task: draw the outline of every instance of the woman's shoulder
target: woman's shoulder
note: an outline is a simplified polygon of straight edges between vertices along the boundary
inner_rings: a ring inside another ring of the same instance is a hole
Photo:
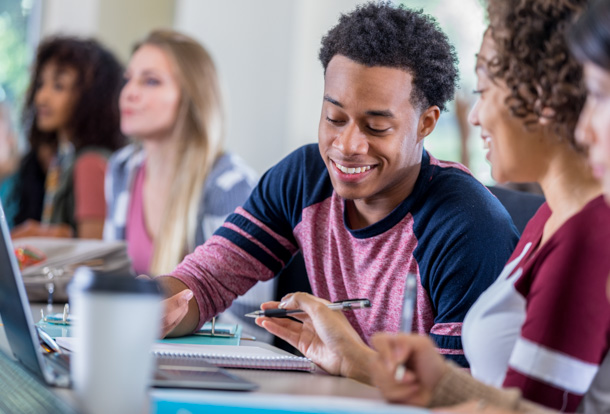
[[[133,168],[141,164],[144,159],[144,153],[140,145],[134,144],[130,144],[114,152],[108,159],[108,170],[111,175],[121,175],[129,173]]]
[[[74,171],[76,175],[83,174],[87,174],[94,171],[100,171],[104,172],[106,169],[108,161],[108,154],[98,152],[93,150],[84,152],[78,155],[74,161]]]
[[[216,161],[206,181],[206,187],[219,187],[226,191],[239,184],[253,188],[258,179],[258,175],[242,158],[235,154],[231,153],[223,153]]]
[[[601,195],[586,204],[581,210],[569,219],[564,224],[563,228],[564,232],[564,237],[568,237],[580,243],[584,242],[591,243],[597,243],[600,238],[610,242],[610,208]]]

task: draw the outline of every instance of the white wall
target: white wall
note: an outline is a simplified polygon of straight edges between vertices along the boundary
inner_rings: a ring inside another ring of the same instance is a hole
[[[322,35],[336,23],[340,12],[351,11],[358,0],[238,0],[226,1],[204,0],[176,0],[175,28],[193,36],[203,43],[215,60],[225,91],[228,127],[226,148],[242,156],[253,167],[261,173],[302,144],[317,141],[317,130],[322,101],[323,83],[323,72],[317,56]]]
[[[41,36],[45,36],[58,33],[82,36],[91,36],[97,31],[97,16],[100,4],[99,0],[47,0],[42,2],[43,12]]]
[[[118,56],[123,62],[127,61],[134,43],[144,37],[150,30],[160,27],[171,27],[174,19],[175,0],[41,0],[42,14],[40,36],[44,37],[49,35],[60,34],[88,37],[96,37]]]

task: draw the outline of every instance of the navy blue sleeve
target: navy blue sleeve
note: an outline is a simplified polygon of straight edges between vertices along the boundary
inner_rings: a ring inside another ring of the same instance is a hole
[[[423,288],[428,292],[435,316],[434,323],[430,336],[445,355],[462,366],[469,366],[462,353],[461,334],[461,324],[468,310],[484,290],[496,280],[518,241],[518,233],[509,215],[501,204],[487,189],[468,174],[454,168],[450,168],[434,177],[428,189],[423,206],[414,216],[414,230],[418,238],[418,246],[413,254],[419,265]]]

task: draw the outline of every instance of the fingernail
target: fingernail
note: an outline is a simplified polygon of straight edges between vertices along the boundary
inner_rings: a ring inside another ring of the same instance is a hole
[[[192,299],[194,295],[194,293],[190,290],[186,290],[184,294],[183,293],[183,298],[188,301]]]
[[[284,308],[287,306],[287,302],[283,301],[285,302],[281,302],[278,307],[283,309]]]

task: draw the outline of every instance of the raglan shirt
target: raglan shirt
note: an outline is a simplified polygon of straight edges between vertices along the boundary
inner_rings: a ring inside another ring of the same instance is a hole
[[[495,280],[513,249],[518,237],[509,215],[495,197],[460,164],[437,161],[424,150],[420,172],[412,193],[381,221],[362,229],[353,230],[346,224],[345,201],[334,190],[327,170],[316,145],[312,144],[296,150],[265,174],[243,207],[236,209],[214,236],[184,259],[172,274],[188,286],[194,293],[200,310],[199,325],[226,308],[238,296],[244,294],[256,281],[274,278],[298,250],[302,252],[313,294],[332,301],[350,298],[370,298],[372,309],[345,313],[351,324],[367,344],[373,334],[380,331],[398,332],[400,326],[405,278],[409,272],[417,275],[418,289],[413,328],[416,332],[430,334],[443,354],[463,366],[467,366],[461,346],[461,323],[468,309],[481,293]]]
[[[463,343],[473,376],[489,385],[519,388],[527,399],[557,410],[567,412],[582,411],[594,413],[610,412],[610,360],[606,359],[610,344],[610,305],[606,296],[606,285],[610,270],[610,256],[607,251],[610,238],[610,210],[601,196],[590,202],[578,213],[569,219],[538,249],[545,225],[551,214],[548,204],[544,204],[528,224],[509,262],[498,279],[479,299],[468,314],[464,324]]]

